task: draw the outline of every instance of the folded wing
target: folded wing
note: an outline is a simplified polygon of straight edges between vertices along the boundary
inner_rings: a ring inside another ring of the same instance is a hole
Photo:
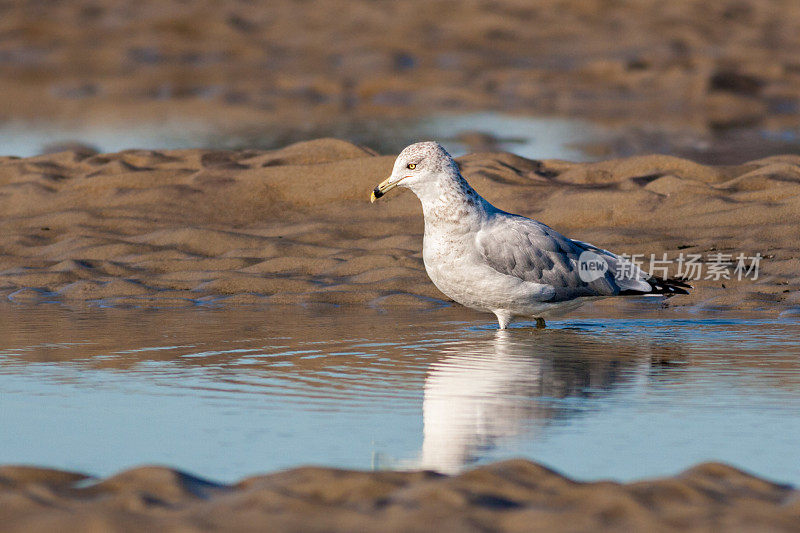
[[[690,286],[677,280],[663,280],[650,276],[626,259],[590,244],[569,239],[542,223],[520,216],[503,213],[496,216],[476,234],[476,245],[487,264],[500,273],[527,281],[551,286],[555,290],[549,301],[564,301],[579,297],[601,297],[634,294],[668,294],[687,293],[684,289]],[[594,253],[606,262],[608,269],[596,279],[587,282],[580,278],[579,259],[582,253],[588,251]]]

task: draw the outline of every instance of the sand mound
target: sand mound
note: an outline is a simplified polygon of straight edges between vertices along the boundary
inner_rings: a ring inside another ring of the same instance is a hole
[[[480,467],[452,478],[428,472],[361,472],[309,467],[249,478],[234,485],[220,485],[164,467],[140,467],[100,481],[73,473],[30,467],[0,467],[0,518],[7,532],[114,530],[139,531],[169,530],[308,531],[594,531],[622,530],[655,531],[795,531],[800,517],[800,494],[789,487],[770,483],[723,464],[704,463],[671,478],[625,484],[608,482],[578,483],[529,461],[513,460]]]
[[[0,170],[0,293],[14,300],[59,299],[147,305],[159,299],[197,303],[233,298],[266,303],[317,302],[335,304],[426,306],[444,298],[427,279],[421,260],[422,217],[417,200],[409,193],[395,193],[373,206],[367,201],[370,190],[389,173],[394,156],[379,156],[341,140],[321,139],[271,151],[127,151],[109,155],[70,151],[24,159],[2,158]],[[673,157],[655,155],[584,164],[555,161],[532,161],[505,153],[477,153],[459,159],[463,171],[479,192],[499,207],[536,218],[572,236],[621,253],[677,257],[681,253],[762,254],[759,280],[714,279],[697,281],[693,296],[671,299],[672,304],[778,309],[800,305],[800,253],[796,230],[800,221],[800,156],[778,156],[733,167],[709,167]]]

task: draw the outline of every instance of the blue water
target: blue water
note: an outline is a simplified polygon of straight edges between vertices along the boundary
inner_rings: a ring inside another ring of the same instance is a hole
[[[277,130],[272,126],[259,131],[220,131],[220,125],[200,121],[141,123],[100,123],[0,122],[0,156],[11,155],[23,157],[35,156],[45,151],[62,150],[65,145],[78,143],[94,148],[101,152],[115,152],[127,149],[254,148],[272,148],[286,143],[286,138],[304,140],[327,136],[333,136],[368,145],[386,152],[398,151],[408,144],[425,139],[438,139],[456,157],[472,151],[460,138],[461,133],[478,131],[495,139],[494,149],[507,151],[529,158],[553,158],[583,161],[591,158],[579,146],[599,142],[608,136],[608,132],[599,126],[585,121],[570,119],[514,116],[492,112],[449,115],[437,115],[423,119],[374,121],[341,125],[332,130],[322,124],[303,134]]]
[[[723,461],[774,480],[800,485],[800,321],[784,319],[658,315],[647,319],[583,317],[550,322],[546,331],[523,326],[499,333],[487,317],[453,309],[426,313],[317,309],[218,309],[158,310],[69,308],[44,304],[29,306],[0,304],[0,464],[25,463],[106,475],[140,464],[160,463],[225,482],[256,473],[307,464],[355,468],[428,468],[449,472],[504,458],[526,457],[579,479],[629,480],[675,473],[703,460]]]

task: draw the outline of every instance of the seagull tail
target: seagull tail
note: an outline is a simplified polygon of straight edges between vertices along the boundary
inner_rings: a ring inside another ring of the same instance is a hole
[[[623,296],[636,295],[640,296],[645,295],[662,295],[669,297],[680,294],[688,294],[693,287],[689,284],[685,278],[662,278],[654,276],[643,280],[651,288],[647,290],[627,289],[620,291],[619,295]]]

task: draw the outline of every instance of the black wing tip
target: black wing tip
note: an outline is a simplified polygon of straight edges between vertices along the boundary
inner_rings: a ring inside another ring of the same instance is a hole
[[[651,287],[651,291],[624,290],[619,293],[621,295],[642,295],[659,294],[668,297],[676,295],[688,295],[693,286],[689,284],[685,278],[670,278],[664,279],[655,276],[645,280]]]

